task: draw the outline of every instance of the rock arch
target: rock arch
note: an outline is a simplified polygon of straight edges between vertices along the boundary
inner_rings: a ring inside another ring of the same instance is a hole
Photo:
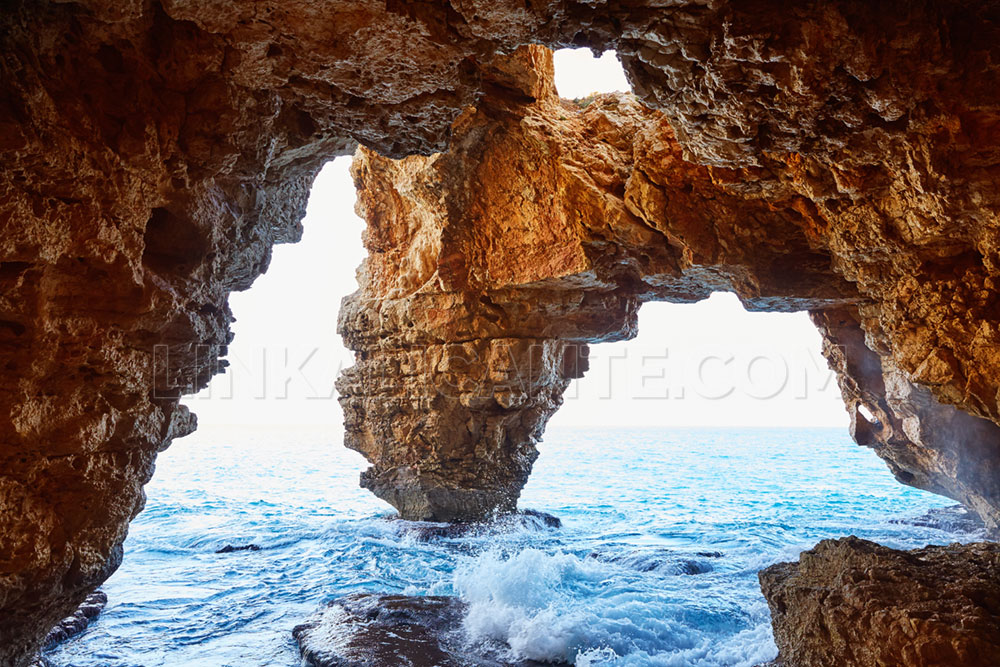
[[[81,1],[62,3],[10,2],[0,20],[0,193],[0,342],[0,509],[0,662],[23,665],[49,627],[115,569],[130,518],[140,510],[157,451],[195,425],[178,397],[206,385],[229,341],[228,292],[246,288],[266,268],[272,244],[297,240],[309,183],[323,161],[363,145],[394,158],[451,150],[410,164],[456,178],[445,166],[492,131],[529,142],[517,150],[558,149],[566,165],[537,170],[564,200],[601,213],[582,225],[566,205],[542,229],[559,232],[546,239],[526,228],[491,228],[492,245],[463,237],[462,213],[477,203],[450,196],[446,235],[425,242],[462,252],[435,256],[439,285],[394,284],[371,265],[364,290],[403,289],[376,310],[362,293],[348,305],[342,325],[363,361],[343,383],[349,410],[380,405],[367,372],[403,361],[409,327],[438,337],[420,346],[471,344],[482,363],[473,373],[491,384],[491,401],[512,413],[499,420],[459,401],[444,407],[490,424],[471,429],[530,463],[529,439],[555,405],[560,383],[582,368],[570,345],[626,335],[643,298],[695,299],[709,286],[734,289],[751,308],[813,308],[830,327],[830,352],[852,402],[863,401],[881,421],[854,429],[896,464],[900,478],[960,497],[996,526],[996,494],[976,470],[992,470],[1000,410],[997,190],[997,19],[983,3],[829,2],[789,8],[778,0],[616,4],[599,10],[583,2],[277,2],[192,3],[179,0]],[[550,98],[538,49],[505,58],[526,43],[616,49],[642,102],[621,100],[550,117],[531,109],[561,104]],[[506,358],[522,358],[538,342],[543,371],[521,394],[493,391],[512,377]],[[514,191],[523,223],[550,203],[531,181]],[[383,476],[377,449],[391,431],[367,434],[354,423],[351,441],[375,458],[374,487]],[[361,186],[395,170],[369,152],[358,163]],[[382,216],[419,200],[386,202],[363,190],[364,206]],[[946,408],[956,429],[930,437],[927,418]],[[449,367],[444,355],[433,368],[416,359],[415,386]],[[505,496],[472,493],[452,506],[463,512]],[[525,177],[499,164],[482,187]],[[391,250],[400,242],[389,232],[371,237]],[[382,347],[364,337],[375,329],[388,334]],[[416,262],[406,272],[415,279],[429,274]],[[490,334],[462,340],[461,328]]]
[[[346,300],[339,328],[360,359],[340,382],[349,445],[374,463],[362,482],[411,519],[478,519],[492,511],[512,509],[536,454],[534,447],[569,380],[585,371],[585,344],[634,336],[639,303],[654,300],[694,302],[717,290],[735,291],[750,310],[810,310],[826,339],[825,352],[839,376],[852,416],[852,431],[859,443],[875,448],[902,482],[959,499],[996,527],[1000,504],[993,461],[1000,461],[1000,432],[993,423],[946,406],[908,380],[889,355],[866,347],[858,309],[870,301],[836,270],[837,253],[825,239],[810,237],[821,218],[797,191],[748,182],[745,173],[689,164],[666,116],[626,94],[604,95],[579,103],[559,99],[553,90],[550,53],[537,47],[517,54],[504,64],[528,75],[523,96],[487,96],[454,123],[450,148],[440,155],[392,160],[362,148],[353,165],[370,254],[362,271],[362,290]],[[863,404],[880,416],[875,426],[856,411]]]

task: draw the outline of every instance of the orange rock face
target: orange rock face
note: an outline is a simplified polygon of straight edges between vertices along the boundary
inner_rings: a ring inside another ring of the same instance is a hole
[[[0,15],[0,343],[0,663],[23,665],[48,630],[116,567],[129,520],[140,510],[157,451],[194,426],[178,397],[206,385],[230,341],[228,292],[246,288],[266,268],[272,244],[297,240],[308,186],[323,160],[367,146],[356,167],[371,253],[360,292],[348,301],[340,325],[361,363],[341,381],[352,445],[375,464],[365,483],[412,515],[464,517],[512,504],[534,457],[534,444],[569,378],[583,371],[583,344],[631,335],[639,302],[653,299],[696,300],[716,289],[733,289],[751,309],[841,312],[827,339],[863,337],[881,367],[855,377],[849,368],[875,360],[854,343],[843,361],[829,348],[851,405],[863,402],[879,421],[854,428],[908,480],[957,497],[997,525],[992,425],[1000,421],[1000,308],[998,304],[998,32],[991,5],[968,2],[830,2],[791,7],[779,0],[612,3],[457,0],[450,2],[95,0],[15,3]],[[553,97],[546,56],[536,48],[505,62],[505,55],[528,43],[617,49],[638,96],[602,97],[582,111]]]
[[[361,271],[361,290],[344,301],[339,328],[359,359],[338,384],[346,421],[347,443],[374,463],[361,482],[411,519],[481,519],[495,510],[511,511],[537,453],[534,446],[569,380],[586,370],[586,343],[627,338],[635,334],[637,307],[645,300],[698,301],[716,290],[735,290],[751,309],[788,310],[831,307],[856,301],[855,288],[832,271],[830,255],[810,245],[802,229],[809,224],[797,198],[770,202],[744,199],[716,182],[711,169],[686,162],[666,118],[629,95],[600,95],[585,107],[558,98],[553,87],[551,52],[536,46],[519,52],[494,73],[493,93],[455,120],[449,151],[428,157],[415,156],[396,161],[362,149],[353,165],[361,213],[368,222],[365,242],[370,254]]]
[[[903,553],[852,536],[841,540],[824,540],[813,549],[802,553],[798,563],[780,563],[761,570],[759,577],[772,614],[779,653],[777,664],[817,667],[904,665],[911,667],[958,665],[970,667],[993,667],[1000,652],[1000,589],[997,585],[997,573],[1000,566],[1000,545],[993,543],[929,547]]]

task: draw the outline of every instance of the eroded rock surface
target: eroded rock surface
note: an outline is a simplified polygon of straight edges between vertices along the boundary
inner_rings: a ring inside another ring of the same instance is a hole
[[[359,273],[362,288],[343,302],[339,328],[349,346],[358,352],[357,362],[338,382],[348,444],[373,462],[361,482],[410,519],[469,520],[512,509],[537,454],[535,445],[570,379],[586,371],[586,343],[625,339],[635,334],[637,309],[646,300],[698,301],[717,289],[735,291],[750,309],[797,310],[850,304],[858,298],[853,286],[833,272],[830,255],[810,244],[802,229],[809,224],[795,199],[765,202],[732,193],[716,182],[710,169],[686,163],[666,117],[627,94],[599,96],[585,107],[558,98],[553,87],[551,53],[535,46],[512,57],[495,76],[522,89],[522,95],[488,96],[456,120],[448,152],[395,160],[362,149],[352,167],[359,194],[358,210],[368,222],[364,239],[369,255]]]
[[[851,434],[859,444],[872,448],[885,461],[900,482],[958,500],[980,518],[991,533],[997,534],[1000,523],[1000,426],[991,421],[971,415],[937,400],[929,389],[913,382],[884,348],[880,356],[878,342],[866,337],[856,312],[848,309],[837,309],[812,314],[824,337],[823,352],[835,372],[851,419]]]
[[[992,667],[1000,654],[1000,544],[990,543],[931,547],[905,552],[897,551],[857,538],[821,541],[814,549],[802,553],[798,563],[779,563],[760,572],[760,582],[771,611],[779,657],[778,663],[787,667],[880,667],[894,665],[917,667],[960,665],[968,667]]]
[[[805,105],[824,120],[786,115],[783,84],[808,97],[819,92],[791,63],[801,54],[773,55],[781,65],[760,76],[774,105],[755,111],[772,124],[720,128],[755,105],[740,93],[726,99],[724,119],[706,102],[698,125],[688,113],[688,92],[677,91],[655,111],[627,95],[599,97],[583,111],[555,97],[539,56],[496,77],[523,95],[487,95],[454,122],[448,152],[396,161],[363,150],[354,165],[370,254],[361,276],[362,290],[345,303],[340,327],[349,345],[363,354],[341,384],[350,445],[374,463],[363,482],[410,517],[462,517],[448,503],[476,512],[487,502],[508,510],[525,476],[497,474],[497,463],[515,442],[514,470],[530,468],[534,441],[557,404],[563,383],[556,381],[551,394],[522,406],[504,406],[483,364],[475,363],[448,405],[431,405],[456,385],[453,356],[440,363],[435,351],[446,345],[461,359],[496,359],[481,347],[513,338],[544,345],[614,340],[633,336],[638,305],[649,300],[695,301],[715,290],[735,291],[749,309],[812,311],[827,340],[827,356],[839,373],[859,443],[875,448],[901,481],[961,500],[995,530],[1000,519],[1000,427],[996,427],[998,382],[982,383],[983,369],[998,363],[1000,310],[993,277],[998,246],[994,204],[982,195],[952,192],[957,182],[987,175],[962,155],[980,150],[924,124],[928,108],[914,109],[885,86],[873,86],[857,101],[854,83],[837,88],[839,108]],[[730,35],[721,36],[696,58],[719,75],[751,76],[769,43],[808,44],[837,59],[814,41],[815,18],[837,35],[861,15],[901,36],[907,30],[887,17],[861,11],[850,19],[803,17],[792,31],[762,38],[754,48]],[[937,75],[908,68],[894,74],[909,46],[890,40],[878,53],[853,54],[843,65],[858,82],[886,76],[921,97]],[[517,417],[518,428],[481,430],[483,407]],[[794,138],[795,126],[817,132],[835,119],[846,129],[838,140]],[[527,397],[538,397],[537,375],[523,373]],[[811,76],[829,76],[822,85],[840,86],[841,74],[821,68]],[[749,154],[736,144],[759,141],[766,126],[769,140]],[[489,486],[471,500],[457,500],[481,479]],[[927,52],[955,63],[959,55],[949,47]],[[521,350],[509,370],[533,366]],[[973,41],[962,57],[988,58]],[[955,111],[935,106],[934,121]],[[940,38],[911,34],[915,44]],[[938,14],[942,27],[958,16]],[[874,410],[871,424],[858,410]]]
[[[434,3],[242,0],[228,3],[145,0],[13,1],[0,14],[0,369],[0,663],[25,664],[50,628],[117,567],[128,522],[139,511],[157,452],[195,425],[178,397],[206,386],[230,340],[228,292],[246,288],[266,268],[273,243],[296,241],[309,183],[324,160],[353,151],[357,142],[392,157],[450,151],[393,165],[369,153],[357,169],[372,251],[361,293],[347,306],[342,325],[361,362],[343,381],[351,444],[374,460],[367,484],[413,516],[459,517],[512,505],[534,456],[534,443],[569,379],[583,370],[584,343],[630,336],[643,299],[699,299],[713,289],[732,289],[752,308],[779,310],[852,306],[881,367],[885,393],[865,379],[866,402],[887,404],[900,424],[868,440],[913,482],[951,494],[996,523],[993,477],[989,430],[950,415],[963,437],[948,444],[925,417],[926,397],[993,423],[1000,421],[1000,308],[998,304],[998,21],[990,3],[845,0],[795,5],[777,0],[610,3],[461,0]],[[580,112],[556,100],[539,54],[503,65],[503,57],[525,43],[617,49],[639,98],[607,98]]]

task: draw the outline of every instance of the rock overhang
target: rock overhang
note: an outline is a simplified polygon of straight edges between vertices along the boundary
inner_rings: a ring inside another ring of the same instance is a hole
[[[548,95],[543,54],[505,60],[518,44],[616,49],[645,110],[623,98],[594,107],[620,136],[605,162],[579,165],[596,176],[576,181],[563,202],[585,203],[609,183],[628,183],[599,210],[612,229],[573,226],[570,205],[554,212],[522,186],[518,209],[535,241],[463,258],[475,245],[459,233],[425,240],[380,316],[392,327],[415,321],[428,304],[449,315],[449,332],[490,331],[485,339],[534,338],[549,349],[630,335],[639,302],[656,298],[696,300],[710,287],[735,290],[751,309],[816,309],[847,401],[879,413],[878,427],[855,420],[855,435],[881,453],[901,480],[953,496],[995,523],[994,465],[1000,379],[996,167],[996,16],[982,3],[881,4],[847,1],[792,9],[780,2],[630,3],[595,13],[588,3],[464,2],[410,5],[356,2],[114,3],[92,0],[74,3],[15,3],[0,21],[2,87],[2,322],[3,533],[9,546],[0,560],[2,608],[19,610],[0,625],[3,661],[23,661],[48,628],[115,568],[130,517],[140,510],[156,452],[194,425],[177,399],[207,383],[230,339],[228,291],[245,288],[266,268],[272,244],[297,240],[309,184],[322,162],[362,144],[390,157],[441,153],[462,166],[463,123],[504,130],[504,118],[535,117],[535,143],[515,150],[552,147],[584,130],[586,111],[566,122],[525,111]],[[551,362],[552,379],[528,387],[526,403],[504,393],[475,428],[517,464],[506,477],[482,473],[507,490],[530,470],[534,441],[576,367]],[[414,292],[436,273],[449,288],[446,297]],[[638,134],[621,128],[644,114],[663,117]],[[512,172],[487,163],[497,188]],[[597,135],[580,135],[582,157]],[[460,400],[440,412],[468,410]]]

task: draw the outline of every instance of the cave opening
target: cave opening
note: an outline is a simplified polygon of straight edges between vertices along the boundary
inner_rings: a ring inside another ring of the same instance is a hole
[[[818,540],[852,533],[901,547],[940,541],[947,530],[908,521],[917,510],[941,507],[941,499],[896,484],[870,451],[850,444],[837,388],[818,353],[819,337],[805,314],[746,313],[732,295],[716,294],[697,305],[646,304],[641,311],[638,339],[593,346],[588,376],[571,384],[541,446],[542,454],[521,498],[521,507],[554,515],[561,525],[538,513],[482,533],[455,534],[387,520],[385,506],[356,485],[363,459],[344,448],[334,377],[352,359],[333,334],[339,298],[354,290],[354,271],[364,255],[358,240],[362,223],[344,209],[355,198],[344,157],[326,166],[314,184],[302,243],[276,247],[270,270],[249,292],[232,297],[236,337],[229,351],[230,371],[188,402],[201,419],[200,430],[161,455],[146,510],[132,525],[125,564],[106,586],[112,601],[103,617],[81,640],[62,645],[52,658],[82,665],[120,655],[123,661],[156,662],[170,644],[169,663],[294,664],[289,624],[333,598],[361,591],[453,596],[463,601],[462,625],[475,642],[505,659],[607,666],[621,660],[753,665],[775,657],[767,608],[756,584],[756,570],[765,563],[792,557]],[[590,57],[578,51],[556,53],[557,84],[563,96],[584,100],[607,80],[620,91],[624,78],[606,60],[582,60],[576,83],[560,77],[561,59]],[[164,267],[171,258],[153,248],[149,264]]]

